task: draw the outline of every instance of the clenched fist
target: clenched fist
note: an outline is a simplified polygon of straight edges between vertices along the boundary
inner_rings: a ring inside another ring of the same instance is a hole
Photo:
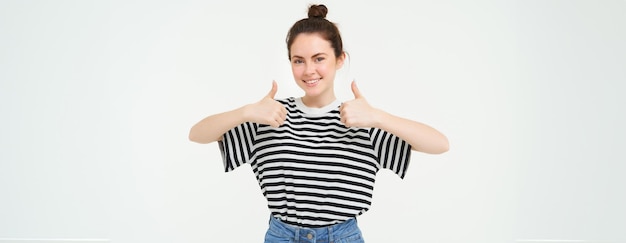
[[[354,95],[354,99],[343,103],[340,108],[340,112],[341,122],[345,124],[348,127],[376,127],[378,122],[378,115],[379,111],[368,104],[368,103],[359,90],[355,82],[353,80],[351,86]]]
[[[261,124],[269,125],[273,127],[278,127],[282,125],[286,119],[287,111],[285,107],[280,103],[273,98],[277,92],[277,83],[273,80],[272,88],[268,94],[259,101],[255,103],[246,106],[244,111],[244,115],[248,121],[256,123]]]

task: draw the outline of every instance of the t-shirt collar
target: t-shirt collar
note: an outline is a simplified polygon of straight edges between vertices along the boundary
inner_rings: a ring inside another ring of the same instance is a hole
[[[323,107],[319,108],[309,107],[304,104],[301,97],[299,97],[295,99],[295,103],[298,108],[305,113],[312,114],[320,114],[327,113],[335,109],[341,105],[340,101],[336,99],[334,101],[327,105]]]

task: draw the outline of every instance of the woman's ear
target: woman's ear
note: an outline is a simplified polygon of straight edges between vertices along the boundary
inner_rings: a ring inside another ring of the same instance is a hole
[[[337,57],[336,64],[336,69],[340,69],[343,65],[346,57],[346,53],[344,52],[343,51],[339,57]]]

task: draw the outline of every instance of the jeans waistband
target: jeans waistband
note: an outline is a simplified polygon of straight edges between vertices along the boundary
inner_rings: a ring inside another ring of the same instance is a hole
[[[358,227],[356,219],[354,218],[348,220],[340,223],[328,226],[316,227],[308,228],[310,227],[303,227],[291,225],[282,221],[274,216],[270,216],[270,225],[269,230],[281,235],[294,239],[298,242],[332,242],[347,236],[358,234],[360,235],[360,231]]]

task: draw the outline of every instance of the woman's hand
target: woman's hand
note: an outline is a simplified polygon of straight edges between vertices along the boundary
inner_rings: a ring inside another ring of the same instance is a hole
[[[379,111],[371,106],[366,100],[360,92],[354,80],[351,85],[352,91],[354,95],[355,99],[342,103],[340,108],[340,112],[341,122],[345,124],[348,127],[377,127],[379,120]]]
[[[255,103],[248,105],[244,107],[244,114],[245,120],[256,123],[261,124],[269,125],[273,127],[278,127],[282,125],[286,119],[287,110],[283,105],[274,99],[274,97],[277,92],[277,83],[273,80],[271,91],[264,97],[259,101]]]

